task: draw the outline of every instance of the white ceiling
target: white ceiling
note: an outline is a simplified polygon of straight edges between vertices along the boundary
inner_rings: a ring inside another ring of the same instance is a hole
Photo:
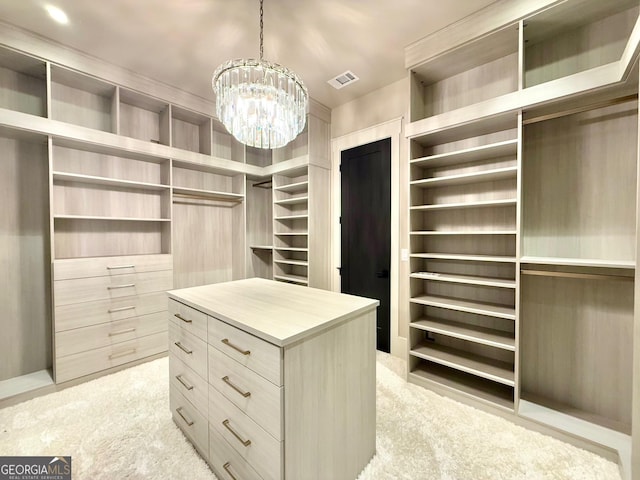
[[[219,64],[232,58],[257,57],[259,53],[259,0],[50,0],[69,15],[69,25],[56,24],[42,8],[49,0],[1,0],[0,19],[91,55],[203,97],[213,100],[210,82],[212,73]],[[311,97],[331,108],[398,80],[405,76],[403,47],[488,5],[496,0],[264,0],[264,58],[283,65],[295,71],[307,85]],[[340,90],[333,89],[326,81],[348,69],[360,77],[360,81]]]

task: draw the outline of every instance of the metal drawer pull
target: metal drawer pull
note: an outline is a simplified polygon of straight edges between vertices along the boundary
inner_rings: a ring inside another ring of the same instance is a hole
[[[119,331],[113,332],[109,332],[108,336],[113,336],[123,334],[132,332],[136,331],[136,328],[134,327],[132,328],[124,329]]]
[[[227,419],[222,422],[223,426],[229,430],[245,447],[250,445],[251,444],[251,440],[243,440],[229,425],[229,420]]]
[[[183,414],[182,411],[183,407],[180,407],[176,409],[176,411],[185,422],[187,425],[188,426],[192,426],[194,423],[194,421],[191,421],[186,418]]]
[[[113,313],[128,310],[134,309],[137,307],[133,306],[124,306],[126,307],[122,307],[111,309],[108,310],[108,313]]]
[[[176,313],[174,316],[186,323],[192,323],[192,320],[188,319],[185,318],[180,315],[182,314]]]
[[[136,350],[135,348],[126,351],[109,355],[108,359],[115,359],[121,357],[127,356],[136,352]]]
[[[135,287],[135,283],[131,283],[133,284],[126,284],[114,286],[108,286],[107,288],[108,290],[119,289],[124,288]]]
[[[230,462],[228,462],[223,465],[223,468],[232,480],[237,480],[237,478],[231,473],[230,468],[231,465]]]
[[[132,265],[123,265],[109,266],[105,267],[109,270],[120,269],[132,268],[135,268],[135,265],[131,264]]]
[[[251,352],[248,350],[244,350],[234,345],[226,338],[221,340],[222,343],[232,348],[242,354],[246,356],[250,355]]]
[[[192,354],[194,352],[191,350],[189,350],[180,343],[182,342],[174,342],[175,345],[186,353],[188,354]]]
[[[182,375],[177,375],[175,378],[188,390],[193,390],[194,388],[194,386],[187,383],[182,377]]]
[[[223,381],[241,395],[246,398],[252,395],[251,394],[250,392],[244,392],[230,381],[228,376],[224,376],[223,378],[222,376],[222,381]]]

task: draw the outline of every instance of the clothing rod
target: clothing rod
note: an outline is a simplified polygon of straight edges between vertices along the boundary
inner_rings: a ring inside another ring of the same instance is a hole
[[[633,281],[635,277],[618,275],[598,274],[575,273],[569,272],[550,271],[538,270],[521,270],[521,273],[525,275],[544,276],[555,277],[572,278],[583,279],[606,280],[629,281]]]
[[[259,182],[252,185],[254,187],[259,188],[263,188],[268,189],[272,188],[272,180],[264,180],[266,181]],[[269,185],[270,186],[265,186],[265,185]]]
[[[231,198],[223,196],[205,195],[192,194],[182,193],[173,193],[173,197],[180,197],[190,199],[206,200],[217,201],[224,201],[236,203],[238,202],[242,202],[242,198]]]
[[[637,100],[639,96],[636,94],[626,96],[595,103],[562,111],[523,120],[523,125],[527,125],[557,118],[574,114],[605,107],[629,102]]]

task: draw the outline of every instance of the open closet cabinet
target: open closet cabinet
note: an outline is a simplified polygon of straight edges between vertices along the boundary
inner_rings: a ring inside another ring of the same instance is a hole
[[[237,142],[211,114],[213,105],[148,80],[143,84],[169,93],[167,101],[130,86],[128,74],[117,71],[109,81],[86,72],[39,57],[38,48],[50,53],[52,47],[39,40],[28,44],[36,51],[25,52],[22,43],[0,29],[0,178],[4,198],[0,216],[1,263],[5,282],[0,295],[2,310],[0,345],[0,406],[167,354],[167,290],[258,276],[323,288],[328,288],[328,216],[320,206],[328,204],[328,172],[329,112],[317,103],[312,106],[306,130],[288,146],[274,152],[247,148]]]
[[[623,478],[640,478],[640,322],[635,305],[640,305],[636,263],[638,243],[638,46],[640,32],[638,1],[569,0],[562,2],[528,2],[530,10],[500,2],[503,24],[489,29],[490,8],[476,22],[484,28],[475,39],[436,55],[428,39],[405,50],[410,76],[410,122],[406,127],[410,156],[410,306],[408,358],[408,380],[549,433],[620,462]]]

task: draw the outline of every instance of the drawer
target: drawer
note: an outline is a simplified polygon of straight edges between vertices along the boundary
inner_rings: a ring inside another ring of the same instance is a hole
[[[282,386],[282,360],[280,348],[230,325],[215,318],[209,316],[208,331],[208,343],[233,358],[241,364],[256,372],[278,386]]]
[[[275,438],[279,440],[283,440],[282,427],[282,421],[283,401],[282,388],[275,385],[256,373],[240,364],[215,348],[209,345],[209,383]]]
[[[206,417],[208,410],[208,385],[205,379],[196,374],[195,372],[172,354],[169,357],[169,368],[171,388],[179,392],[197,408]]]
[[[210,386],[209,391],[209,421],[211,425],[235,450],[249,464],[255,469],[257,473],[265,479],[276,480],[282,479],[282,463],[283,443],[274,438],[227,399],[214,388]]]
[[[166,317],[162,321],[166,323],[167,296],[165,292],[154,293],[104,300],[59,306],[55,308],[55,331],[59,332],[71,329],[105,323],[160,312]]]
[[[212,466],[216,475],[222,480],[263,480],[257,473],[239,453],[235,451],[217,431],[215,428],[209,428],[209,462]]]
[[[56,359],[56,367],[55,371],[56,383],[60,383],[120,365],[167,351],[167,332],[162,332],[122,343]]]
[[[101,257],[55,260],[53,266],[54,280],[60,280],[81,278],[139,273],[154,271],[171,270],[173,266],[172,256],[167,254],[159,254],[157,255],[142,255],[111,257]]]
[[[169,298],[169,313],[170,319],[181,326],[185,330],[206,342],[207,340],[207,315],[177,301]]]
[[[56,333],[56,356],[60,357],[85,351],[116,344],[156,333],[167,331],[166,312],[162,312],[153,314],[81,328]]]
[[[135,274],[126,274],[109,277],[95,277],[79,279],[61,280],[54,282],[54,297],[56,306],[111,299],[155,292],[163,292],[171,289],[173,282],[173,273],[171,269],[166,271],[150,272]]]
[[[193,370],[205,380],[208,378],[207,373],[207,344],[202,340],[189,333],[173,322],[169,322],[169,349],[170,353],[182,361],[185,365]]]
[[[180,393],[172,388],[170,391],[170,407],[174,421],[189,439],[200,451],[203,457],[206,458],[209,450],[208,433],[208,423],[206,417],[200,412]]]

